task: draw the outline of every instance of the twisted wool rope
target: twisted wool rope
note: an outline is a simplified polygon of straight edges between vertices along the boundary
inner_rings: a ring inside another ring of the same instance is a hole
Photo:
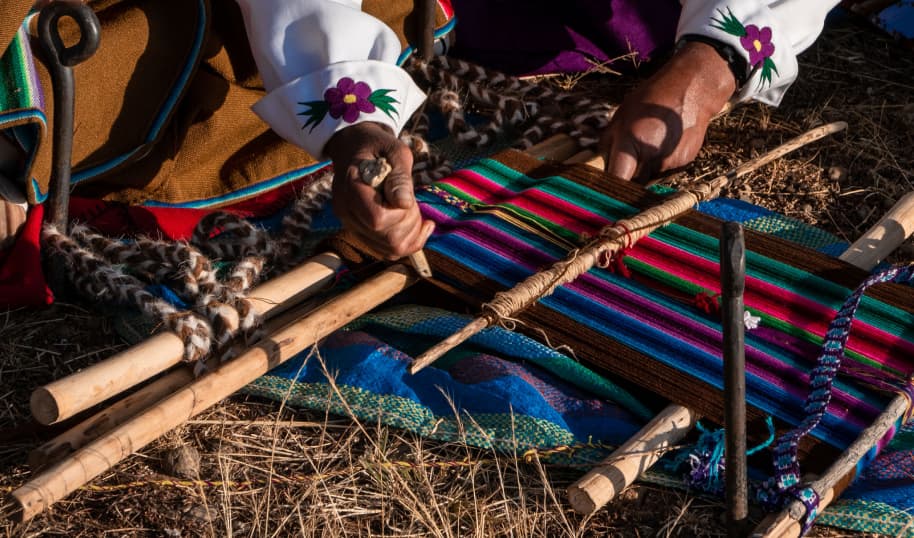
[[[332,176],[325,173],[302,191],[283,221],[277,238],[239,216],[221,211],[207,216],[195,228],[191,244],[139,238],[132,242],[119,241],[95,233],[76,225],[70,238],[50,225],[43,230],[44,243],[51,256],[60,255],[72,269],[72,282],[77,290],[91,298],[137,306],[145,315],[163,322],[186,342],[185,360],[195,361],[209,354],[211,345],[224,359],[236,335],[243,335],[247,341],[257,338],[263,321],[244,294],[254,285],[268,266],[273,274],[286,271],[308,254],[301,251],[302,240],[310,231],[313,216],[330,199]],[[614,108],[579,95],[558,91],[459,60],[437,57],[428,63],[413,59],[407,68],[419,81],[440,89],[431,92],[429,103],[443,111],[449,130],[461,143],[476,147],[489,145],[507,131],[525,129],[519,146],[528,148],[552,133],[568,133],[583,147],[595,146],[599,130],[607,125]],[[428,116],[423,108],[400,138],[414,153],[414,175],[420,183],[430,183],[451,173],[452,165],[423,139],[430,129]],[[180,312],[174,306],[144,290],[148,283],[171,284],[181,298],[191,304],[192,312]],[[466,121],[465,110],[491,112],[491,120],[478,128]],[[234,263],[222,282],[210,258]],[[115,266],[129,267],[130,275]]]
[[[608,124],[616,107],[577,93],[556,91],[544,85],[514,77],[457,59],[438,56],[426,63],[414,57],[405,68],[429,92],[428,105],[438,108],[444,116],[448,130],[461,143],[476,147],[491,145],[504,133],[522,131],[521,138],[515,146],[525,150],[549,136],[561,133],[567,134],[575,140],[581,149],[593,148],[599,142],[599,134]],[[422,110],[413,118],[411,127],[400,138],[414,150],[414,174],[419,182],[427,184],[446,176],[452,171],[450,163],[438,155],[425,142],[417,143],[414,139],[427,133],[429,121],[426,110]],[[465,118],[468,110],[492,115],[490,121],[476,127]]]
[[[297,263],[307,254],[298,247],[309,232],[313,216],[330,197],[331,175],[324,174],[302,191],[283,221],[282,230],[277,239],[272,239],[266,231],[235,215],[223,212],[210,214],[198,224],[192,241],[198,248],[186,243],[139,238],[133,242],[119,241],[92,232],[83,226],[75,225],[69,237],[50,225],[44,226],[42,240],[50,256],[60,256],[71,269],[68,273],[75,288],[89,298],[120,304],[134,304],[146,316],[160,321],[185,341],[185,361],[196,361],[208,355],[212,346],[225,360],[231,341],[240,333],[248,342],[258,337],[262,321],[245,293],[257,282],[267,264],[281,271]],[[149,283],[168,283],[181,298],[190,302],[193,311],[183,312],[145,289]],[[236,261],[221,282],[211,260],[202,252],[224,261]],[[122,268],[128,268],[132,274],[125,273]]]
[[[226,349],[239,329],[240,301],[216,279],[216,273],[209,260],[197,250],[183,242],[166,243],[153,241],[147,238],[140,238],[131,243],[115,240],[92,232],[83,226],[74,226],[71,236],[74,241],[86,245],[94,252],[100,254],[111,263],[128,267],[130,271],[144,276],[147,281],[156,282],[171,281],[178,285],[172,287],[181,298],[192,302],[194,306],[211,324],[215,349],[220,352]]]
[[[42,231],[42,240],[52,257],[58,257],[72,270],[68,273],[73,276],[73,283],[78,290],[90,298],[123,304],[134,304],[143,312],[154,318],[163,320],[166,325],[185,342],[185,359],[190,360],[199,360],[209,351],[211,340],[211,329],[207,321],[192,312],[179,312],[175,307],[145,290],[145,284],[137,278],[124,274],[93,253],[79,246],[73,239],[62,233],[55,226],[47,224]]]

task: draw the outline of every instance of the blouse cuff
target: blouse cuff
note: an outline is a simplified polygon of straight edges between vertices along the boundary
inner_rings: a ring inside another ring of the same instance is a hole
[[[377,122],[388,126],[398,135],[425,98],[425,94],[402,68],[390,63],[373,60],[337,62],[322,70],[294,79],[270,92],[253,106],[253,111],[288,141],[301,147],[317,158],[324,158],[323,147],[334,133],[348,126],[365,121]]]
[[[745,58],[748,69],[745,83],[736,95],[736,100],[743,101],[751,99],[773,105],[778,105],[787,89],[797,77],[798,67],[790,36],[780,30],[782,26],[771,9],[755,0],[726,2],[703,2],[693,1],[685,2],[677,31],[677,39],[690,34],[702,35],[727,44]]]

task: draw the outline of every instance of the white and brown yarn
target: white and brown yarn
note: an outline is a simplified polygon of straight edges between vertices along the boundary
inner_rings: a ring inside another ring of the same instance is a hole
[[[429,104],[440,109],[445,118],[449,131],[461,142],[478,147],[491,144],[501,136],[521,131],[522,135],[515,146],[526,149],[554,134],[564,133],[573,137],[582,149],[592,148],[598,143],[600,131],[607,126],[615,108],[581,93],[558,91],[541,84],[500,73],[462,60],[437,55],[427,63],[414,57],[407,65],[407,70],[430,92]],[[468,110],[490,119],[477,127],[465,119]],[[420,114],[420,119],[413,119],[423,125],[429,121]]]
[[[185,360],[195,361],[206,356],[211,346],[211,328],[208,322],[194,312],[181,312],[169,303],[148,292],[145,288],[146,284],[137,278],[127,274],[113,266],[92,252],[82,247],[72,239],[52,225],[45,225],[42,231],[42,241],[55,263],[65,263],[73,276],[72,282],[78,291],[92,299],[124,305],[132,304],[145,314],[162,322],[185,342]]]

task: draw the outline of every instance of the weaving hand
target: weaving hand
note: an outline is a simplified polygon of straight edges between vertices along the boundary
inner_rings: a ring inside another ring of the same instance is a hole
[[[601,151],[606,157],[606,171],[620,178],[644,182],[656,177],[657,173],[681,167],[691,162],[701,148],[707,127],[711,119],[720,112],[736,89],[736,83],[727,63],[712,47],[703,43],[691,42],[685,44],[657,73],[627,96],[615,114],[601,141]]]
[[[333,207],[345,230],[354,234],[372,254],[384,259],[395,260],[420,250],[434,229],[434,223],[422,219],[414,194],[411,172],[413,161],[410,151],[385,125],[369,122],[362,122],[337,132],[325,145],[325,152],[333,161],[334,172],[333,189]],[[393,168],[381,188],[376,189],[364,183],[359,172],[359,162],[384,157]]]

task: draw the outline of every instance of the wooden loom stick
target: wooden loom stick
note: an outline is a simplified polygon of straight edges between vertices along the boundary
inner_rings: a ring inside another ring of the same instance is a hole
[[[568,500],[574,510],[580,514],[589,515],[603,507],[647,470],[669,449],[693,429],[699,417],[697,413],[683,406],[671,404],[654,417],[651,421],[583,477],[578,480],[567,489]]]
[[[152,441],[220,401],[329,334],[405,289],[417,280],[412,270],[399,264],[389,268],[356,287],[336,297],[309,315],[273,333],[235,359],[205,375],[78,451],[68,458],[44,471],[11,493],[12,518],[18,521],[28,520]]]
[[[696,412],[684,406],[671,404],[621,446],[567,490],[569,501],[575,511],[587,515],[601,508],[654,464],[669,447],[674,445],[692,429],[699,418]],[[909,202],[914,193],[910,193],[902,198],[882,219],[849,247],[839,258],[863,270],[872,270],[887,253],[894,251],[914,229],[914,206]],[[799,536],[800,524],[796,521],[801,518],[805,509],[799,504],[789,513],[774,514],[757,528],[755,536],[763,536],[766,529],[794,530],[792,536]],[[820,506],[824,508],[852,479],[852,475],[849,480],[839,481],[822,495]],[[897,419],[899,401],[893,401],[886,412]],[[906,230],[904,235],[885,231],[898,229]],[[777,537],[783,534],[774,533],[767,536]],[[880,437],[888,430],[882,430]]]
[[[746,273],[746,258],[745,243],[742,225],[736,222],[725,222],[722,226],[720,241],[721,305],[723,349],[724,390],[725,463],[727,472],[725,478],[725,497],[727,501],[727,537],[734,538],[743,536],[748,528],[748,491],[746,437],[746,390],[744,300]]]
[[[453,334],[418,357],[410,366],[410,372],[415,374],[467,339],[501,319],[509,318],[542,298],[551,294],[557,287],[572,281],[595,265],[598,259],[628,246],[692,208],[696,203],[713,197],[732,180],[743,176],[811,142],[845,129],[847,124],[843,122],[836,122],[813,129],[711,181],[695,184],[691,189],[677,192],[658,205],[603,229],[594,240],[573,252],[565,259],[555,263],[552,267],[532,275],[509,291],[498,293],[484,308],[485,312],[459,331]]]
[[[877,263],[893,252],[902,242],[914,232],[914,191],[903,196],[875,225],[856,241],[841,255],[841,259],[859,267],[872,268]]]
[[[897,395],[871,425],[861,432],[859,436],[819,479],[812,482],[811,486],[820,496],[818,508],[820,513],[851,484],[856,476],[857,466],[862,457],[874,447],[903,416],[911,403],[904,395]],[[902,197],[882,219],[849,247],[839,258],[862,269],[869,270],[876,266],[882,259],[893,251],[914,232],[914,191]],[[780,513],[773,514],[764,519],[753,532],[752,537],[780,538],[801,536],[802,528],[800,522],[805,516],[806,508],[800,501],[793,501]]]
[[[162,332],[111,357],[64,378],[38,388],[32,393],[30,404],[33,416],[40,424],[49,425],[66,419],[130,388],[180,363],[184,353],[184,342],[173,332]],[[257,312],[269,319],[317,292],[333,279],[342,262],[338,255],[331,253],[324,253],[310,259],[292,270],[253,289],[249,295]]]

